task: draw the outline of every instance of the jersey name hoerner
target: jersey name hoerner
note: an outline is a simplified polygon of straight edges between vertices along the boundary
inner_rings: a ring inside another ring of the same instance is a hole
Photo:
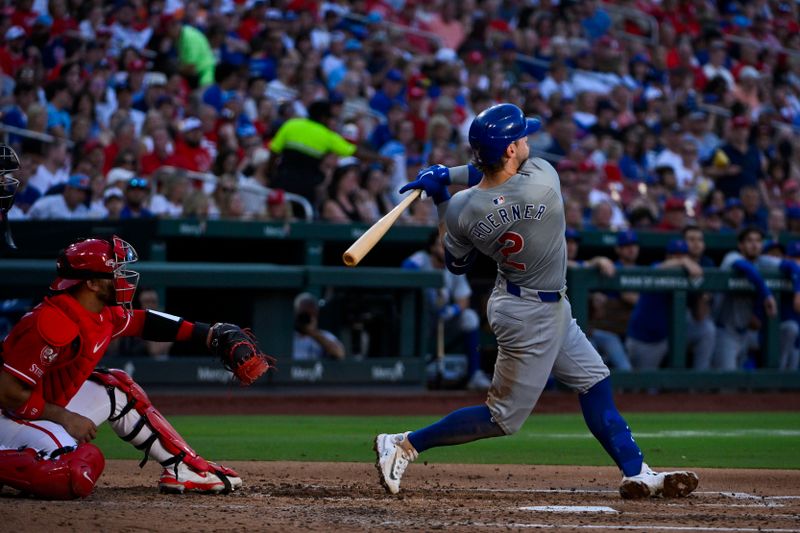
[[[515,175],[501,185],[490,189],[481,189],[476,186],[455,194],[449,203],[445,217],[447,232],[444,243],[449,252],[456,257],[463,257],[474,248],[498,262],[498,272],[507,279],[521,286],[533,289],[555,291],[563,289],[566,282],[566,265],[565,220],[559,178],[554,168],[543,159],[535,158],[526,161]]]

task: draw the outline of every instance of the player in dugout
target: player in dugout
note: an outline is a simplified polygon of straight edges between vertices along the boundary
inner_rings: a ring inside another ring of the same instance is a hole
[[[38,497],[53,499],[74,499],[89,496],[105,466],[103,454],[91,441],[97,437],[97,427],[106,420],[118,436],[145,453],[140,468],[151,457],[163,467],[158,484],[161,492],[178,493],[189,491],[217,494],[231,492],[243,484],[238,472],[200,457],[156,409],[140,386],[122,370],[96,368],[113,337],[138,336],[151,341],[184,341],[221,358],[223,365],[244,384],[250,384],[271,367],[273,359],[260,352],[254,334],[230,323],[203,324],[153,310],[132,310],[132,302],[140,274],[129,267],[138,257],[132,245],[115,236],[109,239],[93,238],[79,240],[68,246],[57,259],[57,276],[49,288],[54,292],[22,318],[0,345],[2,368],[0,375],[0,483]]]
[[[399,190],[422,189],[438,206],[440,219],[445,225],[444,243],[447,269],[456,274],[465,274],[480,252],[497,261],[498,276],[487,306],[487,317],[497,340],[498,354],[491,386],[485,404],[456,410],[434,424],[415,431],[377,435],[373,444],[381,483],[389,493],[398,493],[405,469],[421,452],[434,447],[454,445],[516,433],[534,409],[551,373],[558,380],[577,392],[586,425],[621,470],[620,495],[628,499],[687,496],[698,486],[698,476],[692,471],[654,472],[648,467],[626,421],[619,413],[613,400],[608,368],[572,316],[570,303],[566,296],[566,271],[567,263],[564,204],[557,172],[546,160],[530,156],[527,137],[541,128],[541,120],[526,118],[519,107],[505,102],[488,108],[476,116],[470,126],[469,141],[474,153],[474,164],[450,169],[439,164],[420,171],[417,179]],[[447,187],[453,182],[470,186],[451,197]]]

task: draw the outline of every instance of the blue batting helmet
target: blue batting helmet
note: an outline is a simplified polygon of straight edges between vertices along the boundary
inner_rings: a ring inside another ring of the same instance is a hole
[[[469,135],[469,142],[476,155],[479,164],[493,164],[499,162],[503,156],[508,145],[537,131],[541,128],[541,121],[537,118],[526,118],[518,106],[508,103],[504,103],[490,107],[477,115],[470,126]]]

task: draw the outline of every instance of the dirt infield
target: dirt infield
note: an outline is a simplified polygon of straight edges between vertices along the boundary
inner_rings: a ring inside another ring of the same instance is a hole
[[[407,470],[400,496],[387,495],[379,485],[372,463],[231,462],[244,479],[244,488],[230,495],[162,495],[157,492],[158,467],[151,463],[140,471],[136,461],[109,461],[94,493],[86,501],[48,502],[17,498],[8,487],[0,492],[1,531],[29,532],[248,531],[429,531],[433,530],[464,531],[555,529],[564,531],[599,530],[737,532],[751,531],[800,532],[800,471],[699,469],[700,485],[696,493],[683,500],[623,501],[617,493],[619,474],[616,468],[598,467],[504,465],[445,465],[418,461]],[[233,389],[211,396],[150,394],[155,403],[166,414],[251,413],[276,414],[422,414],[441,415],[453,409],[482,402],[484,395],[463,393],[386,394],[274,393],[266,396]],[[800,394],[770,394],[712,395],[707,394],[617,395],[621,411],[737,411],[800,410]],[[578,400],[571,393],[545,393],[536,412],[579,412]]]
[[[233,462],[246,483],[239,492],[223,496],[158,494],[155,488],[158,470],[153,464],[140,471],[134,461],[110,461],[95,493],[83,502],[45,502],[0,496],[3,531],[28,532],[110,531],[119,532],[148,531],[348,531],[377,530],[388,531],[429,530],[466,531],[549,529],[569,530],[702,531],[800,531],[800,471],[698,470],[701,480],[697,493],[683,500],[624,501],[617,494],[618,473],[615,468],[545,466],[412,464],[407,472],[402,493],[396,496],[386,495],[378,484],[373,465],[360,463]]]

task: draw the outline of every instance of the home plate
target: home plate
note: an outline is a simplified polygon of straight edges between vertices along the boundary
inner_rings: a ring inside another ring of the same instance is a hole
[[[572,506],[550,505],[545,506],[528,506],[520,507],[519,510],[534,511],[561,513],[618,513],[618,511],[610,507],[604,506]]]

